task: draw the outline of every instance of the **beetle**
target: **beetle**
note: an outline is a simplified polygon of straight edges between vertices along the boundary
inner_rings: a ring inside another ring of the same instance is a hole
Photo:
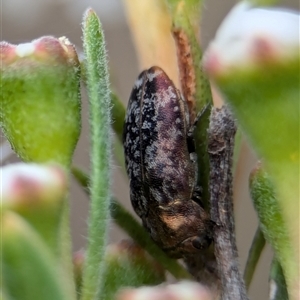
[[[142,221],[144,226],[156,244],[170,256],[178,259],[206,248],[210,245],[212,237],[212,223],[208,214],[202,206],[199,195],[200,189],[197,185],[197,169],[195,148],[193,134],[194,125],[190,121],[187,105],[180,93],[166,74],[161,68],[154,66],[140,74],[132,90],[128,104],[123,133],[123,140],[126,168],[130,181],[130,197],[133,208]]]

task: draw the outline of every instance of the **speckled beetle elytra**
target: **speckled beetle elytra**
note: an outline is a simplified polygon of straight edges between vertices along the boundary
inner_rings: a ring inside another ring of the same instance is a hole
[[[166,252],[172,257],[179,258],[198,251],[209,246],[211,239],[211,222],[208,215],[200,204],[198,193],[199,189],[196,185],[197,171],[193,135],[193,126],[191,126],[187,106],[180,93],[162,69],[158,67],[153,67],[140,74],[134,86],[129,100],[124,127],[123,139],[127,172],[130,180],[130,197],[134,210],[142,220],[144,226],[150,234],[153,240]]]

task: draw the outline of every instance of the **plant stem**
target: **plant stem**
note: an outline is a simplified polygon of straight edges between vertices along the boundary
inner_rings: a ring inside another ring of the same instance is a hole
[[[86,60],[86,77],[89,99],[90,111],[91,151],[91,175],[89,188],[91,197],[90,208],[90,214],[88,224],[88,243],[86,260],[83,272],[82,293],[81,299],[85,300],[94,299],[102,299],[101,292],[104,280],[102,279],[105,268],[104,255],[107,242],[108,225],[109,220],[110,190],[110,182],[111,174],[110,170],[111,154],[111,139],[110,126],[111,122],[110,111],[111,103],[110,98],[109,79],[104,36],[101,24],[93,9],[88,9],[84,16],[83,25],[83,35],[84,49]]]
[[[119,141],[122,142],[123,138],[123,126],[125,118],[125,108],[123,104],[115,93],[111,93],[112,107],[112,126],[117,136]]]
[[[114,157],[118,165],[121,169],[123,175],[127,178],[128,178],[127,175],[125,163],[125,159],[124,154],[123,144],[119,139],[115,139],[114,141],[114,145],[113,149]]]
[[[211,110],[212,98],[210,83],[201,66],[202,52],[201,47],[199,47],[199,25],[201,22],[201,12],[202,0],[167,0],[172,20],[172,31],[175,42],[177,53],[177,60],[179,71],[181,90],[189,108],[190,116],[192,122],[195,120],[196,114],[209,104],[198,123],[194,134],[196,145],[198,172],[198,183],[202,189],[201,199],[207,211],[209,206],[209,193],[208,189],[209,175],[209,161],[207,151],[207,130],[209,123],[209,118]]]
[[[222,285],[221,300],[227,300],[235,299],[244,300],[248,299],[243,279],[239,270],[238,255],[235,236],[234,214],[233,207],[232,174],[232,162],[234,143],[234,139],[236,128],[232,117],[225,105],[221,109],[213,108],[211,116],[208,134],[209,139],[208,146],[208,150],[210,162],[210,185],[209,185],[211,200],[211,217],[215,224],[214,232],[215,254],[217,262]]]
[[[248,290],[250,286],[256,266],[263,250],[266,242],[263,234],[260,228],[261,227],[258,227],[252,242],[251,248],[250,248],[245,268],[243,277],[245,282],[246,289]]]
[[[280,264],[276,258],[274,256],[271,266],[269,282],[270,286],[269,300],[289,300],[288,294],[285,277],[284,278],[283,270]]]

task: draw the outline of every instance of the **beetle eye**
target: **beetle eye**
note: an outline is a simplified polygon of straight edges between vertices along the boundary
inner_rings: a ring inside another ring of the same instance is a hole
[[[208,248],[211,242],[211,239],[207,237],[197,237],[192,240],[192,244],[195,248],[200,250],[203,249]]]
[[[194,240],[193,238],[192,244],[195,248],[200,249],[202,249],[203,245],[202,246],[202,242],[200,238],[195,238]]]

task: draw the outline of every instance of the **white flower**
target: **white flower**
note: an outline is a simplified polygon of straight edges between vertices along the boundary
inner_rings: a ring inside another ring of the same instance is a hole
[[[246,1],[242,1],[231,10],[218,29],[215,38],[209,46],[204,56],[203,62],[205,67],[209,73],[214,74],[226,71],[232,67],[243,67],[266,61],[281,59],[287,59],[299,56],[299,45],[300,17],[298,12],[282,8],[264,8],[252,7],[250,3]]]

